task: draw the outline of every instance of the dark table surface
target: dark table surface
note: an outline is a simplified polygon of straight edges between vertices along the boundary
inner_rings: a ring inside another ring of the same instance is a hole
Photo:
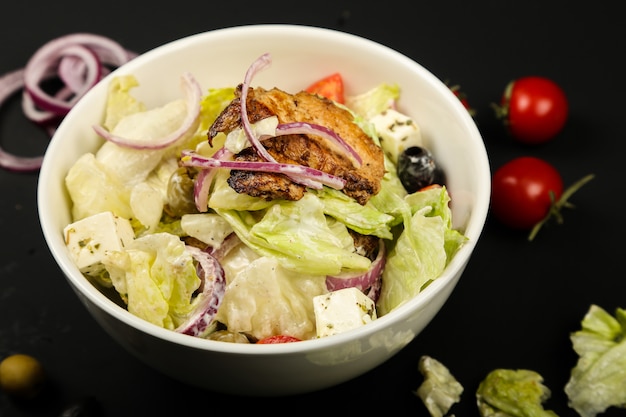
[[[314,393],[284,398],[239,398],[202,391],[172,380],[150,369],[121,348],[99,327],[76,298],[49,253],[39,227],[36,200],[37,173],[16,173],[0,170],[0,229],[4,236],[0,258],[0,358],[15,352],[29,353],[42,360],[51,384],[37,401],[19,405],[0,393],[0,416],[59,416],[64,406],[87,397],[96,401],[102,416],[182,416],[219,411],[292,413],[310,409],[327,411],[326,404],[357,412],[387,412],[395,415],[428,416],[428,412],[414,392],[422,380],[416,364],[422,355],[429,355],[446,365],[465,388],[461,401],[452,409],[457,416],[478,416],[474,394],[479,383],[493,368],[531,369],[540,373],[553,395],[543,404],[561,416],[574,416],[563,389],[577,360],[568,335],[580,328],[581,320],[592,303],[613,313],[616,307],[626,307],[626,273],[623,244],[626,228],[621,215],[626,168],[625,89],[623,58],[626,42],[623,19],[614,1],[572,2],[566,0],[486,1],[446,1],[416,2],[411,6],[398,2],[370,5],[355,1],[276,4],[270,2],[220,2],[179,0],[164,7],[157,2],[43,2],[35,7],[29,2],[14,2],[0,16],[0,74],[23,67],[35,50],[53,38],[78,31],[105,35],[139,53],[184,36],[223,27],[259,23],[295,23],[336,29],[369,38],[406,54],[449,83],[459,85],[468,96],[487,147],[493,169],[514,157],[528,154],[544,158],[557,167],[567,185],[592,172],[596,178],[571,198],[576,207],[565,212],[565,224],[548,226],[530,243],[525,233],[513,232],[489,218],[475,253],[453,295],[428,327],[406,348],[380,367],[340,386]],[[508,139],[490,107],[511,79],[526,75],[542,75],[552,78],[564,88],[570,101],[570,118],[563,132],[550,143],[529,149]],[[17,94],[0,107],[0,143],[3,148],[24,155],[43,154],[49,138],[24,119]],[[605,416],[626,416],[626,410],[611,408]]]

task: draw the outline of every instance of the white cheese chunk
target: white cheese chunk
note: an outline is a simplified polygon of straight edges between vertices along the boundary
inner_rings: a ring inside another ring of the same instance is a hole
[[[406,149],[415,146],[423,147],[423,141],[420,128],[411,118],[393,109],[389,109],[384,112],[375,116],[370,120],[374,125],[377,131],[381,144],[383,150],[393,163],[397,163],[399,155]]]
[[[72,257],[80,271],[88,275],[97,276],[105,269],[102,260],[108,251],[121,251],[134,240],[134,232],[129,220],[116,216],[111,212],[102,212],[77,221],[64,228],[65,243]]]
[[[372,299],[356,288],[347,288],[314,297],[313,301],[317,332],[317,337],[324,337],[333,335],[353,329],[362,326],[371,322],[377,318],[375,304]]]

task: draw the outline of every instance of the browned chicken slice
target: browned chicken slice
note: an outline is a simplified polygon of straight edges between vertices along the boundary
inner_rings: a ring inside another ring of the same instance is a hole
[[[279,162],[308,166],[345,179],[346,184],[342,192],[352,197],[361,204],[365,204],[371,197],[379,192],[384,171],[383,152],[363,130],[356,125],[350,112],[336,105],[330,100],[305,92],[301,92],[293,95],[276,88],[269,90],[257,87],[249,89],[247,100],[248,117],[251,123],[275,115],[280,123],[301,122],[320,125],[332,130],[342,137],[362,157],[362,165],[357,168],[350,159],[325,138],[309,134],[296,134],[280,136],[264,140],[263,144],[269,153]],[[235,191],[271,200],[279,199],[299,200],[304,195],[305,187],[280,174],[232,170],[228,183]],[[220,132],[227,133],[241,126],[240,98],[241,84],[237,89],[235,98],[224,110],[210,128],[208,136],[210,142]],[[252,148],[247,148],[235,157],[240,160],[260,160]]]

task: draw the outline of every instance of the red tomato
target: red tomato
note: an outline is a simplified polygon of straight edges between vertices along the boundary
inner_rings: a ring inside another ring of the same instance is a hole
[[[336,103],[345,104],[343,77],[338,73],[334,73],[319,80],[307,87],[305,91],[313,94],[317,94],[335,101]]]
[[[450,87],[449,87],[456,97],[460,100],[462,104],[467,110],[471,116],[475,116],[476,115],[476,111],[475,109],[471,107],[467,98],[466,94],[462,91],[461,90],[459,85],[455,85]]]
[[[298,342],[302,340],[295,337],[286,335],[275,335],[273,336],[269,336],[261,339],[256,343],[259,344],[276,344],[283,343]]]
[[[501,106],[496,107],[496,115],[504,120],[507,127],[513,138],[521,143],[534,145],[547,142],[555,137],[563,128],[567,120],[569,108],[566,96],[560,86],[548,78],[537,76],[527,76],[512,81],[506,88],[501,101]]]
[[[554,203],[560,198],[563,192],[563,183],[561,175],[550,163],[535,157],[525,157],[515,158],[503,165],[494,172],[492,180],[492,194],[491,207],[493,215],[504,224],[514,229],[529,230],[548,216]]]

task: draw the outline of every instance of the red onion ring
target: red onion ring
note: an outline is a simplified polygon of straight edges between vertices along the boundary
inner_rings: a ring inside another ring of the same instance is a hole
[[[67,114],[75,102],[90,88],[101,79],[100,68],[104,65],[120,66],[132,58],[135,54],[126,50],[116,42],[103,36],[85,33],[78,33],[59,37],[45,44],[31,57],[26,66],[24,82],[25,86],[25,92],[31,96],[36,105],[44,109],[60,114]],[[75,79],[74,88],[78,87],[79,93],[68,102],[59,100],[45,92],[41,87],[42,82],[53,77],[58,77],[60,63],[65,55],[74,56],[84,61],[87,67],[89,76],[82,80]]]
[[[94,125],[93,128],[96,133],[108,141],[115,143],[121,146],[136,149],[152,149],[150,150],[162,149],[172,145],[188,134],[192,130],[196,129],[196,122],[200,114],[202,93],[200,86],[194,77],[189,73],[184,73],[181,79],[186,99],[187,110],[187,114],[181,125],[173,132],[161,138],[156,139],[148,143],[134,139],[121,137],[113,134],[101,125]]]
[[[242,161],[224,160],[203,156],[188,150],[182,150],[181,164],[185,166],[196,167],[206,169],[221,168],[252,171],[281,173],[289,176],[293,175],[304,178],[310,179],[320,184],[326,185],[332,188],[340,190],[345,186],[346,180],[341,178],[307,166],[273,162]]]
[[[207,252],[193,246],[186,245],[186,249],[194,258],[198,263],[198,271],[202,281],[202,292],[197,296],[202,297],[198,304],[187,320],[176,329],[177,332],[188,335],[197,337],[202,335],[212,323],[223,300],[226,289],[226,282],[225,273],[219,262]]]
[[[240,100],[242,127],[248,139],[260,157],[267,161],[276,162],[276,161],[260,142],[260,140],[255,136],[248,118],[247,109],[247,100],[248,90],[250,87],[252,79],[258,72],[270,65],[271,62],[270,53],[265,53],[254,61],[247,70],[242,87],[242,92]]]
[[[265,53],[255,60],[250,66],[246,72],[242,86],[242,93],[240,99],[242,127],[248,139],[260,157],[269,162],[274,163],[278,163],[261,143],[260,139],[256,137],[253,131],[248,117],[247,108],[247,96],[253,77],[260,71],[271,65],[271,57],[269,53]],[[302,178],[296,174],[286,174],[290,179],[295,182],[313,189],[321,189],[323,185],[307,177]]]
[[[291,122],[293,123],[278,124],[276,131],[276,136],[294,134],[311,134],[323,137],[330,140],[334,145],[339,147],[352,160],[356,167],[360,167],[362,163],[362,159],[355,149],[351,146],[338,134],[332,130],[320,125],[303,122]]]
[[[213,168],[203,168],[198,173],[194,182],[194,200],[197,210],[202,213],[208,211],[208,197],[213,180],[217,171]],[[221,148],[213,154],[213,158],[221,160],[230,158],[233,155],[225,148]]]
[[[59,37],[45,44],[33,54],[24,68],[9,72],[0,78],[0,106],[13,94],[22,88],[22,110],[27,119],[43,127],[51,138],[59,123],[76,102],[92,87],[111,71],[110,67],[120,66],[134,58],[137,54],[124,48],[116,42],[103,36],[86,33],[78,33]],[[44,156],[30,157],[23,157],[11,154],[0,147],[0,167],[13,171],[21,172],[36,171],[40,169]],[[58,79],[64,84],[56,93],[48,94],[40,87],[44,81]]]
[[[376,258],[372,263],[369,269],[364,273],[351,273],[335,276],[326,276],[326,285],[329,292],[351,287],[355,287],[364,292],[369,289],[367,295],[375,301],[378,296],[381,277],[386,263],[386,249],[383,239],[379,239],[379,250]]]
[[[42,156],[34,157],[27,157],[17,156],[7,152],[0,146],[0,166],[12,171],[23,172],[35,171],[40,168],[43,158]],[[16,70],[5,75],[0,78],[0,105],[4,102],[16,91],[23,87],[23,76],[24,70]]]
[[[236,233],[232,232],[224,239],[218,247],[211,247],[208,249],[211,256],[215,258],[220,261],[233,249],[242,242]]]

